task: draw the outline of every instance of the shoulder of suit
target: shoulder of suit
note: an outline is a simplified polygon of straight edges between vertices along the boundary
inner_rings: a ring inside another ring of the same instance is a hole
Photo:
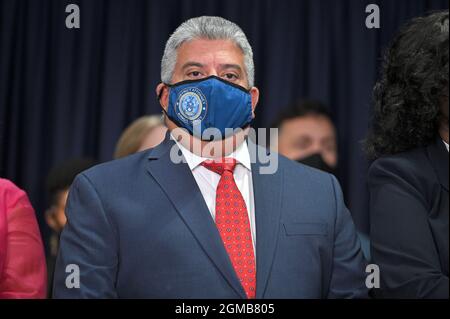
[[[395,176],[404,180],[412,184],[417,184],[417,186],[421,186],[424,184],[429,183],[430,179],[436,179],[433,167],[427,155],[425,146],[393,155],[385,156],[379,158],[372,163],[369,168],[369,183],[378,177],[385,176]]]
[[[125,157],[98,164],[80,173],[92,181],[99,180],[106,181],[119,180],[123,180],[133,175],[133,173],[138,171],[141,172],[144,165],[148,160],[149,149],[145,151],[139,152]]]
[[[393,155],[389,155],[383,156],[375,160],[370,166],[369,170],[382,166],[390,166],[397,167],[401,169],[407,168],[408,170],[422,168],[423,170],[423,165],[429,163],[426,153],[426,148],[420,147]]]

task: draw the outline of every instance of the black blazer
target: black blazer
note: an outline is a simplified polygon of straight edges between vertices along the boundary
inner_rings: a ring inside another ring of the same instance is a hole
[[[380,267],[381,288],[373,290],[376,297],[391,298],[449,298],[449,154],[441,138],[431,145],[392,156],[380,158],[373,163],[369,169],[370,209],[371,251],[373,262]]]

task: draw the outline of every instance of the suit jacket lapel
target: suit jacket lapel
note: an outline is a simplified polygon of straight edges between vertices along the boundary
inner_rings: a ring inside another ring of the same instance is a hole
[[[280,226],[282,183],[283,172],[280,168],[273,174],[261,174],[260,169],[262,165],[257,156],[258,152],[268,152],[260,147],[255,147],[251,146],[250,150],[257,149],[257,153],[250,151],[252,162],[252,176],[254,193],[255,207],[256,231],[256,257],[257,273],[256,298],[263,298],[273,262],[277,243]]]
[[[434,168],[437,173],[437,176],[442,186],[449,192],[449,154],[443,142],[439,136],[433,145],[428,146],[428,152],[430,160]]]
[[[147,163],[147,170],[160,186],[176,209],[182,219],[188,227],[203,249],[230,285],[243,299],[247,297],[234,270],[219,233],[191,171],[186,163],[175,164],[169,156],[173,145],[176,149],[171,152],[180,151],[173,140],[172,142],[167,134],[165,141],[149,153],[149,160]]]

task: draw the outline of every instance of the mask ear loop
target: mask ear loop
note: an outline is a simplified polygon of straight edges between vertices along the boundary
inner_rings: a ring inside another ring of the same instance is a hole
[[[161,97],[163,93],[163,89],[165,88],[162,88],[157,96],[157,100],[161,105]],[[162,109],[162,110],[166,117],[167,116],[169,119],[170,117],[167,112],[164,108],[163,106]],[[163,81],[163,83],[165,86],[170,87],[170,84],[164,83]]]
[[[166,117],[176,124],[178,127],[182,127],[182,124],[175,118],[169,115],[167,111],[162,106],[162,110]],[[163,91],[163,89],[161,89],[161,90],[157,96],[157,100],[160,104],[161,103],[160,101]],[[163,83],[165,85],[169,88],[173,86],[171,84]]]

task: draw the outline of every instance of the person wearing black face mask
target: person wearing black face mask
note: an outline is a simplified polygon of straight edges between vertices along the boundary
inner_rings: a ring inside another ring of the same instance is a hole
[[[327,162],[325,161],[320,153],[313,153],[315,154],[306,157],[302,159],[298,159],[297,162],[316,168],[332,174],[335,175],[335,168],[327,164]]]
[[[278,141],[272,141],[272,148],[278,148],[279,153],[291,159],[312,167],[325,171],[332,174],[336,173],[338,158],[336,136],[336,131],[327,108],[320,101],[308,100],[298,100],[281,112],[277,120],[272,127],[279,127]]]

